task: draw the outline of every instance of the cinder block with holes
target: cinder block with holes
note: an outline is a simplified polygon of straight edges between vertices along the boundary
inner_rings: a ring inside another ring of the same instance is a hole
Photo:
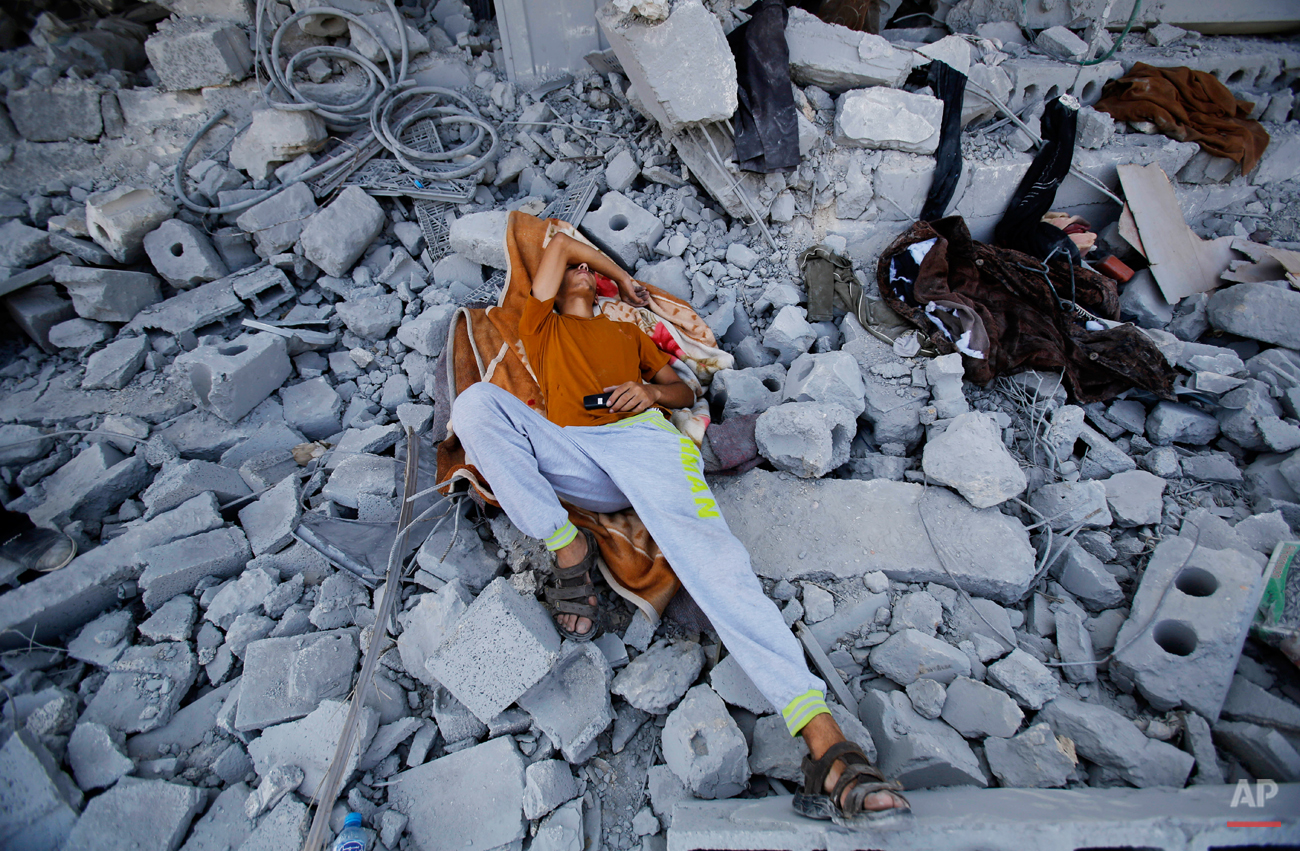
[[[1211,721],[1217,719],[1232,681],[1246,635],[1264,590],[1264,577],[1259,565],[1240,552],[1197,546],[1188,538],[1176,537],[1163,541],[1152,555],[1133,601],[1131,613],[1115,640],[1119,650],[1109,668],[1112,679],[1124,689],[1136,688],[1155,709],[1162,711],[1184,705]]]
[[[1071,94],[1084,105],[1093,105],[1101,96],[1101,90],[1106,81],[1120,77],[1124,72],[1123,65],[1117,61],[1107,61],[1094,66],[1080,66],[1048,59],[1028,57],[1008,60],[1000,66],[1012,79],[1012,92],[1007,104],[1016,112],[1035,100],[1046,102],[1060,95]]]
[[[139,258],[142,252],[144,236],[175,215],[175,207],[171,200],[150,189],[121,186],[93,194],[86,198],[86,222],[92,239],[121,263],[129,263]]]
[[[194,226],[176,219],[165,222],[144,237],[143,247],[156,271],[169,283],[178,289],[188,289],[202,283],[224,277],[228,274],[227,266],[207,235]]]
[[[284,383],[290,375],[292,369],[284,339],[273,334],[245,334],[228,343],[202,346],[177,358],[175,364],[187,378],[197,404],[231,423],[238,421]]]
[[[286,275],[282,270],[273,266],[263,266],[254,269],[237,273],[231,276],[234,292],[243,300],[248,302],[257,318],[264,316],[276,307],[296,298],[296,291]]]
[[[603,196],[600,208],[587,214],[582,221],[581,230],[587,237],[616,262],[629,271],[634,270],[637,260],[649,257],[664,233],[664,227],[659,218],[639,206],[619,192],[608,192]]]

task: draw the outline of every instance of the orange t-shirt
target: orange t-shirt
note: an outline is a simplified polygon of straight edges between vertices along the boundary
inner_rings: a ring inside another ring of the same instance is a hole
[[[555,299],[540,301],[530,295],[523,310],[519,330],[521,340],[547,401],[548,419],[560,426],[597,426],[615,422],[634,415],[630,412],[616,413],[603,409],[587,411],[583,406],[583,397],[629,381],[647,381],[672,360],[645,333],[631,323],[613,321],[602,315],[586,318],[557,314],[553,309]]]

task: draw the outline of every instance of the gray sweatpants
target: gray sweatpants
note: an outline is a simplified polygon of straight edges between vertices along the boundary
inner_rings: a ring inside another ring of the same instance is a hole
[[[552,551],[571,543],[577,533],[560,500],[594,512],[609,513],[633,507],[681,582],[712,623],[727,649],[773,707],[781,712],[792,735],[817,714],[825,711],[824,684],[810,673],[799,645],[774,604],[763,592],[743,545],[729,530],[704,479],[699,449],[654,409],[610,425],[590,427],[557,427],[502,388],[481,381],[469,387],[456,398],[450,419],[470,461],[483,474],[508,517],[525,534],[544,541]]]

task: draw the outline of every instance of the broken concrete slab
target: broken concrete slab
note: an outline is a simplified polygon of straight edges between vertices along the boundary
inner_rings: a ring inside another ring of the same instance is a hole
[[[152,275],[141,272],[68,265],[54,267],[53,278],[64,286],[72,299],[77,315],[85,319],[114,323],[130,322],[141,310],[162,300],[159,278]]]
[[[883,37],[847,27],[825,22],[813,14],[796,7],[790,9],[786,30],[786,39],[789,49],[791,78],[801,86],[816,85],[833,94],[873,86],[897,87],[902,84],[912,65],[912,55],[910,51],[896,49]]]
[[[713,490],[728,525],[750,552],[755,571],[765,578],[793,580],[825,573],[838,578],[858,577],[878,570],[897,581],[953,583],[933,549],[942,549],[948,569],[967,592],[1009,604],[1022,599],[1034,577],[1034,559],[1024,527],[994,509],[975,509],[961,497],[943,489],[883,480],[802,480],[786,474],[755,470],[714,483]],[[836,535],[810,539],[789,533],[790,529],[835,528]],[[933,548],[916,544],[933,536]],[[918,512],[925,511],[925,526]]]
[[[1009,738],[1015,734],[1024,718],[1024,714],[1012,699],[1003,692],[965,676],[959,676],[947,685],[946,700],[941,716],[943,720],[967,738]]]
[[[527,825],[523,815],[525,765],[511,737],[502,736],[395,775],[389,788],[389,803],[409,818],[408,831],[411,838],[421,849],[455,848],[467,851],[485,851],[514,843],[524,837]],[[480,818],[482,801],[493,801],[494,815],[491,819]]]
[[[597,10],[596,19],[646,110],[673,136],[689,125],[727,120],[737,109],[737,77],[736,66],[719,20],[698,0],[686,0],[675,4],[667,18],[657,23],[649,23],[636,16],[623,14],[615,5],[608,4]]]
[[[113,511],[127,499],[140,492],[152,476],[152,472],[141,456],[127,456],[108,445],[97,443],[87,448],[44,480],[46,500],[28,513],[33,523],[42,526],[60,526],[74,520],[97,521]]]
[[[938,786],[965,785],[988,786],[988,780],[973,751],[958,732],[942,721],[925,719],[916,713],[905,693],[901,691],[887,692],[871,690],[859,703],[858,714],[870,732],[879,754],[877,764],[887,777],[898,779],[908,790]]]
[[[571,643],[564,645],[550,672],[540,681],[517,699],[518,706],[530,714],[538,728],[550,738],[569,762],[580,764],[586,754],[594,750],[595,740],[615,719],[609,696],[612,673],[602,652],[591,643]]]
[[[1049,669],[1024,650],[1017,648],[1004,658],[988,667],[986,676],[990,682],[1007,692],[1019,703],[1029,709],[1037,710],[1058,696],[1061,684]]]
[[[207,576],[226,578],[241,572],[253,554],[241,529],[233,526],[202,533],[145,550],[138,555],[139,561],[145,568],[138,578],[144,604],[153,612],[174,596],[192,592],[200,580]]]
[[[976,412],[968,412],[957,416],[942,434],[926,443],[921,464],[927,476],[942,484],[953,487],[976,508],[990,508],[1022,493],[1028,484],[1025,475],[1002,441],[1001,430],[989,415]]]
[[[141,495],[141,500],[146,506],[145,518],[151,518],[163,512],[168,511],[205,492],[211,491],[221,504],[249,495],[248,486],[234,469],[202,460],[183,461],[168,462]]]
[[[144,236],[175,215],[175,207],[171,200],[150,189],[125,185],[89,195],[86,199],[86,223],[91,238],[120,263],[133,263],[142,256]]]
[[[294,764],[303,770],[304,777],[297,791],[309,797],[319,788],[334,758],[349,711],[348,703],[327,698],[321,701],[318,707],[301,719],[265,728],[260,736],[249,744],[248,749],[259,776],[264,776],[277,765]],[[365,705],[360,712],[353,748],[349,751],[343,775],[345,786],[361,756],[369,746],[378,726],[378,712]]]
[[[760,453],[778,468],[804,478],[819,478],[847,462],[856,424],[854,414],[840,404],[813,402],[787,402],[768,408],[760,414],[755,425],[755,440]]]
[[[358,642],[350,630],[336,630],[289,637],[267,638],[250,643],[245,651],[243,676],[234,728],[242,733],[257,730],[302,717],[310,713],[325,699],[345,697],[349,692],[359,656]]]
[[[359,187],[351,186],[342,191],[332,202],[312,215],[300,237],[304,255],[327,274],[337,277],[345,275],[365,251],[383,227],[385,216],[377,201]]]
[[[196,657],[187,642],[164,642],[147,647],[139,646],[127,649],[112,666],[111,673],[89,702],[81,718],[82,722],[98,723],[123,732],[146,732],[165,725],[176,711],[197,676],[198,666]]]
[[[870,654],[871,668],[901,685],[905,686],[921,678],[932,679],[944,684],[951,683],[956,677],[969,676],[971,669],[970,662],[965,654],[943,641],[914,629],[904,629],[873,648]]]
[[[131,779],[118,784],[89,803],[68,838],[69,847],[106,851],[124,847],[174,849],[179,846],[194,818],[202,811],[206,798],[202,790],[195,787],[158,780],[137,780]]]
[[[120,390],[130,383],[146,362],[146,358],[151,349],[148,337],[142,336],[124,338],[111,343],[88,358],[81,387],[86,390],[99,389]]]
[[[1037,721],[1047,723],[1057,735],[1066,736],[1074,742],[1079,755],[1099,765],[1115,769],[1123,779],[1140,788],[1155,786],[1183,787],[1194,763],[1193,757],[1169,744],[1145,736],[1131,721],[1112,709],[1062,696],[1046,704],[1036,717]]]
[[[198,405],[230,423],[239,421],[282,385],[293,372],[284,338],[273,334],[244,334],[226,344],[201,346],[176,358],[176,366],[186,378]],[[201,287],[185,295],[201,292]]]
[[[882,149],[933,155],[937,148],[943,109],[942,101],[929,95],[915,94],[891,88],[874,87],[847,92],[837,100],[834,127],[834,139],[841,145],[871,149]]]
[[[64,846],[76,823],[82,802],[81,793],[37,738],[24,729],[18,729],[10,735],[0,751],[0,838],[7,847],[35,849],[39,851],[57,851]]]
[[[1036,788],[1063,787],[1074,772],[1077,759],[1047,723],[1039,723],[1010,738],[990,738],[983,743],[991,771],[1004,786]]]
[[[704,662],[704,653],[699,644],[692,641],[660,640],[624,668],[613,681],[610,691],[638,709],[655,714],[662,714],[679,701],[699,674]]]
[[[145,41],[144,47],[150,62],[164,88],[171,90],[186,90],[225,85],[240,81],[246,77],[253,60],[248,38],[242,29],[228,22],[206,21],[194,18],[181,17],[162,22],[157,31]]]

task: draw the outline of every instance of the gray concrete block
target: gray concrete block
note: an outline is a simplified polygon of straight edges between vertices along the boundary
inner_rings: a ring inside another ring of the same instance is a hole
[[[905,686],[922,678],[932,679],[944,684],[952,683],[956,677],[967,676],[971,673],[970,661],[965,654],[941,640],[925,634],[915,629],[904,629],[873,648],[869,656],[872,669]]]
[[[757,688],[739,665],[734,655],[728,655],[709,671],[709,682],[715,692],[727,703],[733,706],[737,706],[759,715],[771,714],[776,710]]]
[[[291,186],[241,213],[236,220],[238,227],[255,238],[257,256],[267,259],[288,250],[297,242],[308,222],[318,208],[310,188],[304,182]]]
[[[88,704],[81,718],[82,723],[98,723],[121,732],[146,732],[165,725],[176,711],[197,675],[199,663],[186,642],[165,642],[146,647],[128,648],[115,663],[112,671]]]
[[[1044,485],[1032,494],[1029,501],[1034,508],[1050,521],[1049,525],[1055,531],[1062,531],[1080,525],[1086,528],[1105,528],[1113,522],[1106,500],[1105,486],[1096,481],[1060,482]]]
[[[1219,424],[1215,417],[1188,405],[1161,400],[1154,406],[1146,421],[1146,435],[1153,444],[1161,446],[1179,443],[1194,445],[1204,445],[1215,439],[1219,433]]]
[[[1300,732],[1300,708],[1293,703],[1278,697],[1245,678],[1239,675],[1234,677],[1221,711],[1224,717],[1232,720],[1250,722],[1290,732]]]
[[[83,390],[100,389],[119,390],[128,385],[145,363],[146,357],[151,350],[148,338],[144,336],[135,336],[117,340],[89,357],[86,362],[86,367],[81,386]]]
[[[594,833],[593,826],[598,830],[599,813],[588,810],[584,814],[584,800],[575,800],[560,807],[541,822],[528,847],[540,851],[582,851],[587,846],[589,830]]]
[[[138,580],[146,607],[153,611],[175,596],[192,592],[200,579],[206,576],[222,578],[233,576],[242,570],[253,555],[242,530],[231,527],[206,532],[145,550],[137,556],[145,568]]]
[[[985,752],[991,771],[1003,786],[1027,788],[1047,788],[1064,786],[1074,771],[1075,761],[1048,724],[1039,723],[1010,738],[990,738],[984,742]]]
[[[296,475],[288,475],[256,500],[240,510],[239,519],[253,553],[259,556],[280,551],[293,542],[292,532],[297,526],[302,514],[300,481]]]
[[[454,314],[458,308],[455,304],[448,303],[428,306],[418,317],[402,322],[397,331],[397,339],[405,345],[428,357],[435,358],[440,355],[447,341],[447,335]]]
[[[976,508],[990,508],[1024,492],[1027,483],[1025,475],[1002,441],[1001,430],[989,415],[975,412],[958,415],[943,434],[927,442],[922,459],[923,470],[931,479],[954,488]]]
[[[62,848],[74,828],[82,802],[81,793],[37,738],[24,729],[14,730],[0,750],[0,837],[6,847],[52,851]]]
[[[144,46],[151,66],[157,73],[163,87],[170,90],[188,90],[211,86],[221,86],[240,81],[246,77],[253,60],[248,38],[242,29],[228,22],[208,21],[191,18],[176,18],[164,22],[154,34],[146,40]]]
[[[1087,551],[1076,542],[1067,542],[1063,553],[1053,563],[1048,571],[1065,589],[1076,596],[1089,610],[1098,611],[1114,607],[1123,602],[1124,595],[1115,577],[1100,560]],[[1059,545],[1054,541],[1054,550]]]
[[[1159,524],[1163,509],[1163,494],[1167,483],[1164,479],[1142,470],[1132,470],[1111,476],[1103,481],[1106,490],[1107,502],[1116,523],[1123,527],[1131,527]]]
[[[228,274],[227,266],[207,235],[192,225],[177,219],[165,221],[143,238],[143,248],[151,263],[160,276],[177,289],[188,289],[198,284],[222,278]]]
[[[666,19],[651,24],[641,17],[627,15],[615,6],[602,7],[595,16],[645,109],[672,135],[689,125],[727,120],[737,109],[737,77],[736,66],[721,25],[716,17],[698,0],[687,0],[674,5]]]
[[[426,667],[431,675],[485,722],[495,717],[545,676],[558,657],[560,639],[549,616],[536,600],[523,598],[502,578],[493,581],[466,610],[447,639],[427,658]]]
[[[236,782],[223,790],[209,806],[201,818],[195,822],[181,851],[225,851],[239,848],[255,827],[254,822],[244,815],[244,805],[250,791],[244,783]]]
[[[550,672],[539,682],[518,698],[518,706],[530,714],[536,725],[560,749],[566,760],[579,765],[586,754],[594,752],[595,740],[614,720],[609,688],[612,672],[603,654],[592,643],[570,643],[565,645]]]
[[[620,151],[609,163],[605,169],[606,184],[611,191],[625,192],[640,174],[641,170],[631,153],[624,149]]]
[[[292,372],[284,338],[271,334],[245,334],[224,345],[202,346],[177,358],[176,365],[186,377],[198,405],[231,423],[237,422],[282,385]]]
[[[434,693],[432,714],[445,743],[462,743],[481,740],[490,733],[487,724],[481,721],[466,707],[444,688],[438,686]]]
[[[142,256],[144,236],[175,215],[175,207],[171,200],[150,189],[121,186],[92,194],[86,198],[86,222],[92,239],[121,263],[133,262]]]
[[[965,676],[960,676],[948,684],[942,719],[964,736],[970,738],[984,737],[1009,738],[1015,734],[1024,718],[1024,714],[1012,699],[1003,692]]]
[[[1110,675],[1120,685],[1137,688],[1154,708],[1164,710],[1184,705],[1212,721],[1217,719],[1231,683],[1245,637],[1263,591],[1263,577],[1256,562],[1235,550],[1212,550],[1181,537],[1162,541],[1150,559],[1133,600],[1131,613],[1117,639],[1118,652],[1110,665]]]
[[[396,295],[368,295],[339,303],[336,307],[336,311],[350,331],[365,339],[384,339],[394,327],[398,326],[402,319],[402,303]]]
[[[525,771],[525,783],[522,802],[524,818],[530,820],[538,819],[570,800],[577,797],[579,790],[569,765],[562,760],[543,760],[530,764]]]
[[[816,331],[806,320],[806,311],[796,305],[787,305],[779,310],[763,335],[762,345],[772,353],[778,363],[789,367],[797,357],[809,351],[817,336]]]
[[[0,230],[0,265],[16,269],[31,267],[48,259],[56,253],[49,243],[49,235],[44,231],[25,225],[15,219],[6,223]]]
[[[877,764],[886,777],[900,780],[906,789],[919,789],[937,786],[970,785],[987,786],[988,780],[974,753],[959,733],[942,721],[924,719],[914,711],[906,694],[900,691],[888,692],[871,690],[859,703],[858,714],[871,734],[879,753]]]
[[[118,784],[89,803],[68,838],[68,847],[105,851],[122,848],[147,848],[174,849],[178,847],[188,831],[191,821],[202,811],[206,798],[202,790],[195,787],[158,780],[131,781]]]
[[[932,720],[939,718],[943,710],[947,692],[943,685],[935,680],[922,677],[907,685],[905,691],[916,713],[923,718]]]
[[[722,700],[709,686],[699,685],[688,691],[680,703],[668,716],[663,732],[662,744],[665,762],[695,796],[708,799],[732,797],[745,789],[750,772],[744,735],[728,713]]]
[[[1024,597],[1034,576],[1034,560],[1023,525],[992,509],[975,510],[962,498],[943,489],[899,482],[826,479],[808,480],[756,469],[744,475],[716,482],[712,488],[728,526],[747,547],[756,573],[766,578],[793,580],[827,574],[838,579],[855,578],[880,570],[896,581],[954,583],[930,547],[916,545],[929,540],[917,510],[920,503],[936,548],[958,547],[968,556],[960,562],[948,561],[953,576],[970,594],[1011,604]],[[768,521],[773,515],[787,518],[788,528],[836,528],[839,534],[816,541],[789,535]]]
[[[299,846],[305,841],[310,822],[310,814],[306,806],[291,796],[286,796],[271,812],[263,817],[240,847],[240,851],[277,851],[281,849]]]
[[[65,79],[52,86],[33,85],[11,90],[7,93],[7,110],[16,128],[25,140],[36,142],[63,142],[72,139],[91,141],[98,139],[103,131],[103,120],[99,105],[101,93],[98,87],[88,82]]]
[[[116,333],[112,325],[81,318],[77,318],[58,323],[49,329],[49,341],[51,345],[60,348],[85,348],[106,341]]]
[[[1036,717],[1036,721],[1047,723],[1058,736],[1065,736],[1072,740],[1079,755],[1099,765],[1114,769],[1123,779],[1141,788],[1166,785],[1182,788],[1194,762],[1193,757],[1164,742],[1148,738],[1128,719],[1111,709],[1066,697],[1059,697],[1045,705]]]
[[[131,321],[143,308],[162,301],[159,279],[148,273],[80,266],[56,266],[52,276],[67,289],[77,314],[83,318],[104,322],[120,323]]]
[[[986,675],[989,682],[1007,692],[1021,705],[1027,708],[1037,710],[1059,695],[1060,683],[1052,671],[1022,649],[1016,649],[1003,659],[989,666]]]
[[[391,497],[395,494],[394,471],[394,460],[388,457],[365,454],[358,454],[343,458],[322,490],[322,494],[332,501],[350,508],[358,508],[360,494],[371,494],[383,497]]]
[[[11,294],[5,298],[5,306],[17,325],[39,346],[47,352],[54,352],[57,348],[49,341],[49,332],[55,326],[76,316],[73,302],[61,297],[54,286],[42,286],[30,286],[23,290]]]
[[[284,407],[284,414],[286,422],[310,440],[317,440],[332,436],[339,431],[339,421],[343,406],[343,400],[323,376],[282,388],[280,394]]]
[[[310,713],[325,699],[347,697],[359,656],[356,639],[351,632],[344,630],[278,638],[267,638],[250,643],[245,652],[243,677],[234,728],[241,732],[249,732],[300,718]]]
[[[219,503],[225,503],[250,494],[249,488],[237,471],[222,465],[200,460],[168,462],[140,496],[146,507],[145,518],[151,518],[165,511],[169,511],[200,494],[210,491],[215,495]]]
[[[1276,730],[1246,722],[1222,721],[1213,726],[1214,740],[1222,747],[1240,760],[1247,769],[1258,778],[1286,782],[1300,781],[1300,755],[1288,739]]]
[[[321,700],[318,707],[301,719],[265,728],[260,736],[248,745],[258,776],[264,776],[278,765],[296,765],[304,771],[304,778],[297,791],[309,798],[320,785],[334,758],[349,711],[347,703],[331,699]],[[361,710],[353,748],[349,751],[343,776],[345,787],[360,757],[369,746],[378,726],[378,713],[366,705]]]
[[[658,218],[618,192],[607,192],[601,199],[600,207],[588,213],[582,220],[582,232],[613,260],[625,269],[634,269],[638,260],[652,257],[653,248],[663,236],[664,226]],[[457,248],[457,253],[467,253]]]
[[[136,494],[147,484],[152,472],[141,457],[125,455],[108,445],[96,443],[87,448],[44,480],[45,502],[27,512],[34,524],[41,526],[60,526],[74,520],[98,521]]]
[[[229,162],[232,167],[246,172],[253,180],[268,179],[274,171],[276,164],[293,160],[305,153],[321,150],[328,136],[324,120],[313,113],[302,111],[285,111],[272,108],[254,110],[250,127],[234,141],[229,152]],[[271,254],[262,254],[263,246],[259,246],[259,254],[268,258]],[[296,184],[285,192],[292,192],[294,187],[306,184]]]
[[[429,686],[439,685],[425,666],[426,660],[449,636],[473,598],[459,581],[449,581],[437,593],[420,595],[414,606],[398,616],[402,631],[397,643],[401,660],[408,675]]]
[[[1210,322],[1216,328],[1256,340],[1295,349],[1300,347],[1300,339],[1292,323],[1300,318],[1300,295],[1265,283],[1243,283],[1217,290],[1208,298],[1207,311]]]
[[[848,91],[837,100],[834,127],[834,140],[841,145],[871,149],[886,149],[921,154],[933,154],[937,148],[943,109],[942,101],[932,96],[883,87],[873,87]]]
[[[662,714],[679,701],[698,676],[703,666],[704,656],[702,648],[696,642],[661,640],[626,666],[613,681],[611,691],[638,709],[656,714]]]
[[[767,409],[758,418],[755,425],[755,438],[759,452],[776,467],[804,478],[819,478],[847,462],[857,424],[853,413],[839,404],[814,402],[787,402]]]
[[[145,307],[127,326],[128,331],[143,331],[147,329],[157,329],[173,335],[178,335],[193,331],[244,310],[244,305],[235,295],[227,279],[220,279],[197,287],[158,304]]]
[[[1182,717],[1184,722],[1184,735],[1183,740],[1185,748],[1190,751],[1196,762],[1196,773],[1191,780],[1192,785],[1221,785],[1226,781],[1219,765],[1216,749],[1212,737],[1211,729],[1207,721],[1195,713],[1184,713]]]
[[[720,420],[761,412],[781,402],[781,393],[787,371],[779,363],[766,366],[746,369],[724,370],[715,373],[709,390],[713,405],[720,413]]]
[[[197,616],[197,604],[193,598],[185,595],[172,598],[139,626],[140,634],[151,641],[186,641],[190,639]]]
[[[339,571],[330,575],[322,582],[318,591],[316,601],[309,615],[311,623],[319,629],[335,629],[353,624],[357,619],[358,609],[365,607],[370,603],[369,595],[352,574],[346,571]]]
[[[135,762],[126,755],[124,738],[122,734],[101,724],[88,722],[77,725],[68,741],[67,760],[79,787],[84,791],[109,787],[135,769]]]
[[[1063,677],[1069,682],[1074,683],[1094,682],[1097,678],[1096,655],[1094,651],[1091,634],[1087,628],[1087,620],[1083,612],[1074,606],[1063,604],[1054,614],[1056,640],[1061,660],[1066,665],[1060,669]]]
[[[358,187],[347,187],[331,203],[314,214],[303,231],[301,238],[304,255],[329,275],[340,277],[347,273],[382,229],[385,217],[379,203]]]
[[[284,272],[270,265],[237,271],[228,277],[235,294],[248,304],[256,317],[263,317],[279,306],[293,300],[297,294],[295,289]]]
[[[848,352],[837,351],[818,354],[802,354],[795,358],[785,376],[781,397],[783,402],[810,402],[827,404],[834,403],[849,410],[855,417],[863,413],[865,406],[864,395],[865,391],[860,370],[856,361]]]
[[[396,775],[389,788],[389,802],[409,819],[408,834],[419,848],[457,848],[466,851],[486,851],[511,844],[524,837],[527,824],[523,815],[525,765],[511,738],[503,736],[441,758]],[[481,818],[483,801],[493,801],[493,818]]]
[[[787,22],[786,39],[789,49],[792,79],[801,86],[816,85],[833,94],[873,86],[900,86],[912,66],[912,52],[896,48],[883,37],[825,22],[803,9],[791,8]]]
[[[456,219],[449,227],[449,245],[452,251],[482,265],[503,270],[507,267],[505,240],[509,212],[496,210],[469,214]]]

